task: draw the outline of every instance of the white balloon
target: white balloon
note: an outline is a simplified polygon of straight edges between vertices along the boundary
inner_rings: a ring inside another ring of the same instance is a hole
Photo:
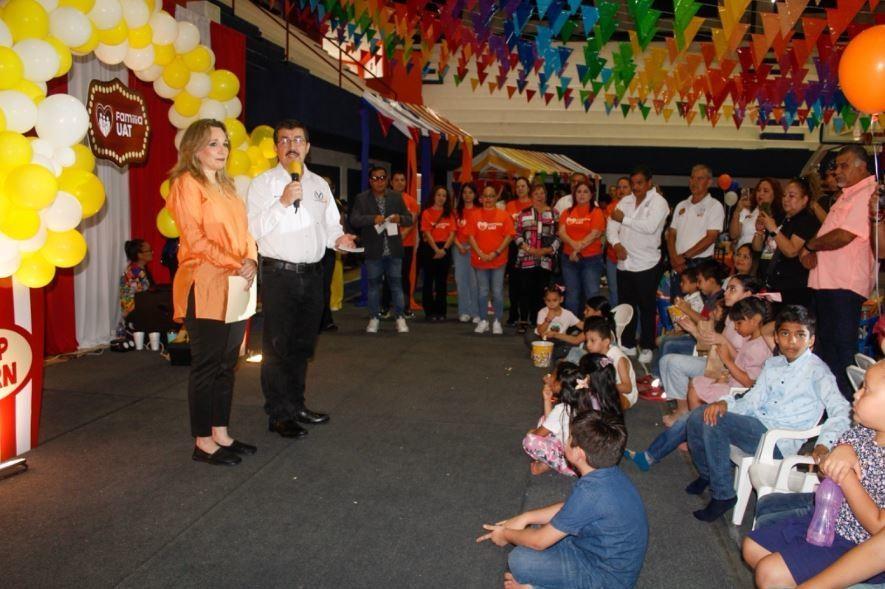
[[[174,41],[174,46],[177,53],[184,54],[195,48],[199,44],[200,38],[199,31],[195,25],[186,21],[182,21],[178,23],[178,34]]]
[[[53,159],[37,154],[32,154],[31,163],[42,166],[48,170],[56,176],[60,174],[61,170],[61,166],[58,167],[56,172],[56,164],[51,160]]]
[[[724,203],[730,207],[735,205],[738,201],[738,194],[734,191],[729,191],[724,194]]]
[[[69,47],[77,47],[83,45],[90,39],[92,30],[92,25],[88,18],[80,11],[70,7],[61,7],[50,13],[50,34],[57,38]]]
[[[141,27],[148,23],[151,15],[147,4],[142,0],[121,0],[122,14],[128,28],[132,29]]]
[[[244,175],[239,175],[234,177],[234,183],[236,192],[240,197],[245,199],[249,186],[251,182],[251,177]]]
[[[86,108],[77,98],[66,94],[57,94],[48,97],[41,102],[37,110],[36,130],[39,137],[48,141],[57,148],[70,146],[81,141],[88,130],[89,120]]]
[[[0,232],[0,262],[6,262],[15,258],[19,255],[18,242],[10,238],[4,234]]]
[[[178,111],[173,106],[169,108],[168,115],[168,119],[173,126],[179,129],[185,129],[200,117],[199,116],[185,117],[178,113]]]
[[[55,149],[52,158],[53,162],[63,167],[71,167],[76,161],[76,155],[73,149],[69,147],[62,147]]]
[[[186,91],[193,96],[200,99],[206,98],[211,90],[211,79],[208,74],[197,72],[191,72],[190,78],[185,88]]]
[[[102,62],[107,65],[116,65],[122,63],[126,56],[129,50],[129,44],[127,39],[121,43],[116,45],[108,45],[99,43],[94,50],[95,56]]]
[[[178,24],[170,14],[162,10],[155,13],[151,16],[149,21],[153,31],[152,38],[152,43],[158,45],[167,45],[174,42],[178,34]]]
[[[223,103],[227,114],[227,118],[238,118],[242,112],[242,104],[238,97],[235,97]]]
[[[59,191],[53,203],[41,212],[44,224],[48,230],[59,232],[67,231],[76,228],[82,219],[82,207],[79,201],[72,195],[63,191]]]
[[[137,78],[145,82],[153,82],[159,79],[162,75],[164,67],[154,64],[147,68],[140,70],[134,72]]]
[[[58,8],[59,0],[35,0],[47,11],[45,12],[50,13]]]
[[[47,140],[38,138],[34,138],[30,140],[32,152],[35,154],[40,155],[46,158],[52,158],[55,150],[55,147]]]
[[[17,241],[18,245],[19,251],[23,253],[29,253],[38,251],[46,242],[48,234],[44,223],[41,222],[40,226],[36,234],[32,237],[26,240]]]
[[[20,92],[11,90],[0,91],[0,109],[4,114],[6,122],[7,130],[24,133],[33,128],[37,118],[37,107],[28,96]]]
[[[130,47],[123,62],[130,70],[137,71],[146,69],[154,64],[155,55],[154,46],[150,44],[143,48],[135,49]]]
[[[166,84],[162,77],[158,77],[153,83],[153,86],[156,93],[163,98],[169,99],[173,99],[181,90],[172,88]]]
[[[60,65],[60,60],[55,48],[46,41],[32,38],[20,41],[13,46],[13,50],[22,61],[24,78],[33,82],[45,82],[55,77]]]
[[[0,278],[6,278],[13,275],[19,268],[21,261],[21,255],[16,248],[14,255],[8,259],[0,261]]]
[[[122,18],[122,7],[119,0],[96,0],[92,9],[87,15],[92,21],[98,29],[103,30],[109,29],[117,25]]]
[[[201,105],[198,114],[198,118],[205,119],[214,119],[223,122],[227,115],[224,105],[219,101],[212,99],[205,99]]]
[[[10,31],[8,27],[4,21],[0,18],[0,46],[11,47],[13,44],[13,39]]]
[[[176,134],[174,140],[174,145],[177,151],[178,149],[179,151],[181,141],[185,132],[185,130],[183,129],[179,129]]]

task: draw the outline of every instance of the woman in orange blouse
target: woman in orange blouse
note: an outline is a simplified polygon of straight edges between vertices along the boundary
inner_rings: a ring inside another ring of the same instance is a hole
[[[559,235],[563,243],[562,272],[566,288],[566,308],[576,315],[580,315],[586,300],[597,295],[600,287],[600,278],[604,270],[601,238],[606,228],[606,218],[603,210],[594,204],[592,189],[587,182],[580,182],[574,188],[574,205],[563,212],[559,219],[560,226]]]
[[[166,204],[180,231],[179,267],[173,282],[174,317],[177,321],[183,320],[189,333],[192,359],[188,390],[191,430],[196,442],[192,459],[216,465],[234,465],[240,462],[240,454],[254,454],[257,448],[231,438],[228,431],[234,381],[234,370],[245,331],[245,321],[224,323],[229,276],[242,276],[250,286],[257,273],[257,251],[255,242],[249,233],[245,203],[236,194],[233,183],[225,172],[230,147],[225,126],[217,120],[201,119],[189,126],[181,141],[178,162],[171,172],[171,190]]]
[[[447,309],[447,282],[451,261],[451,248],[455,238],[456,223],[448,190],[442,186],[436,186],[433,191],[433,203],[422,212],[420,220],[422,263],[424,276],[422,303],[427,321],[445,321]]]

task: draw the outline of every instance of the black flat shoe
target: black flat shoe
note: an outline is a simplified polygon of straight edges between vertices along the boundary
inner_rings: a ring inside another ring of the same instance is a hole
[[[229,446],[224,446],[219,444],[219,446],[237,454],[243,454],[254,455],[257,451],[257,447],[249,444],[243,443],[235,439]]]
[[[195,461],[202,462],[214,465],[232,466],[241,463],[241,458],[223,446],[211,454],[209,454],[195,446],[192,458]]]
[[[292,420],[269,421],[269,431],[276,433],[285,438],[300,438],[306,436],[309,431],[302,427]]]
[[[334,323],[329,323],[321,328],[321,331],[329,331],[333,332],[338,330],[338,326]]]
[[[302,423],[313,424],[321,424],[329,421],[329,415],[320,413],[313,412],[306,408],[304,408],[295,413],[295,420]]]

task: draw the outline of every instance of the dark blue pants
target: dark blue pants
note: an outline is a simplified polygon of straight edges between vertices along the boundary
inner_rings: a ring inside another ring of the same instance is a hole
[[[814,291],[815,311],[817,318],[817,331],[814,351],[827,365],[835,376],[841,392],[850,403],[853,399],[854,391],[847,377],[846,367],[854,363],[854,355],[857,351],[857,345],[862,305],[865,299],[853,291],[842,289],[823,289]]]

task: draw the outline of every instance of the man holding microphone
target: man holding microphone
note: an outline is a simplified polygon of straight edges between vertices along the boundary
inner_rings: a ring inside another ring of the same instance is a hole
[[[262,296],[264,317],[261,380],[270,430],[284,437],[299,438],[308,433],[299,423],[318,424],[327,422],[330,416],[311,411],[305,406],[304,395],[308,362],[314,352],[323,310],[323,273],[321,261],[326,248],[354,248],[354,237],[344,233],[337,208],[327,182],[303,166],[310,149],[308,129],[298,121],[287,119],[276,124],[274,138],[279,164],[255,178],[250,185],[247,197],[250,231],[257,242],[261,260]]]

